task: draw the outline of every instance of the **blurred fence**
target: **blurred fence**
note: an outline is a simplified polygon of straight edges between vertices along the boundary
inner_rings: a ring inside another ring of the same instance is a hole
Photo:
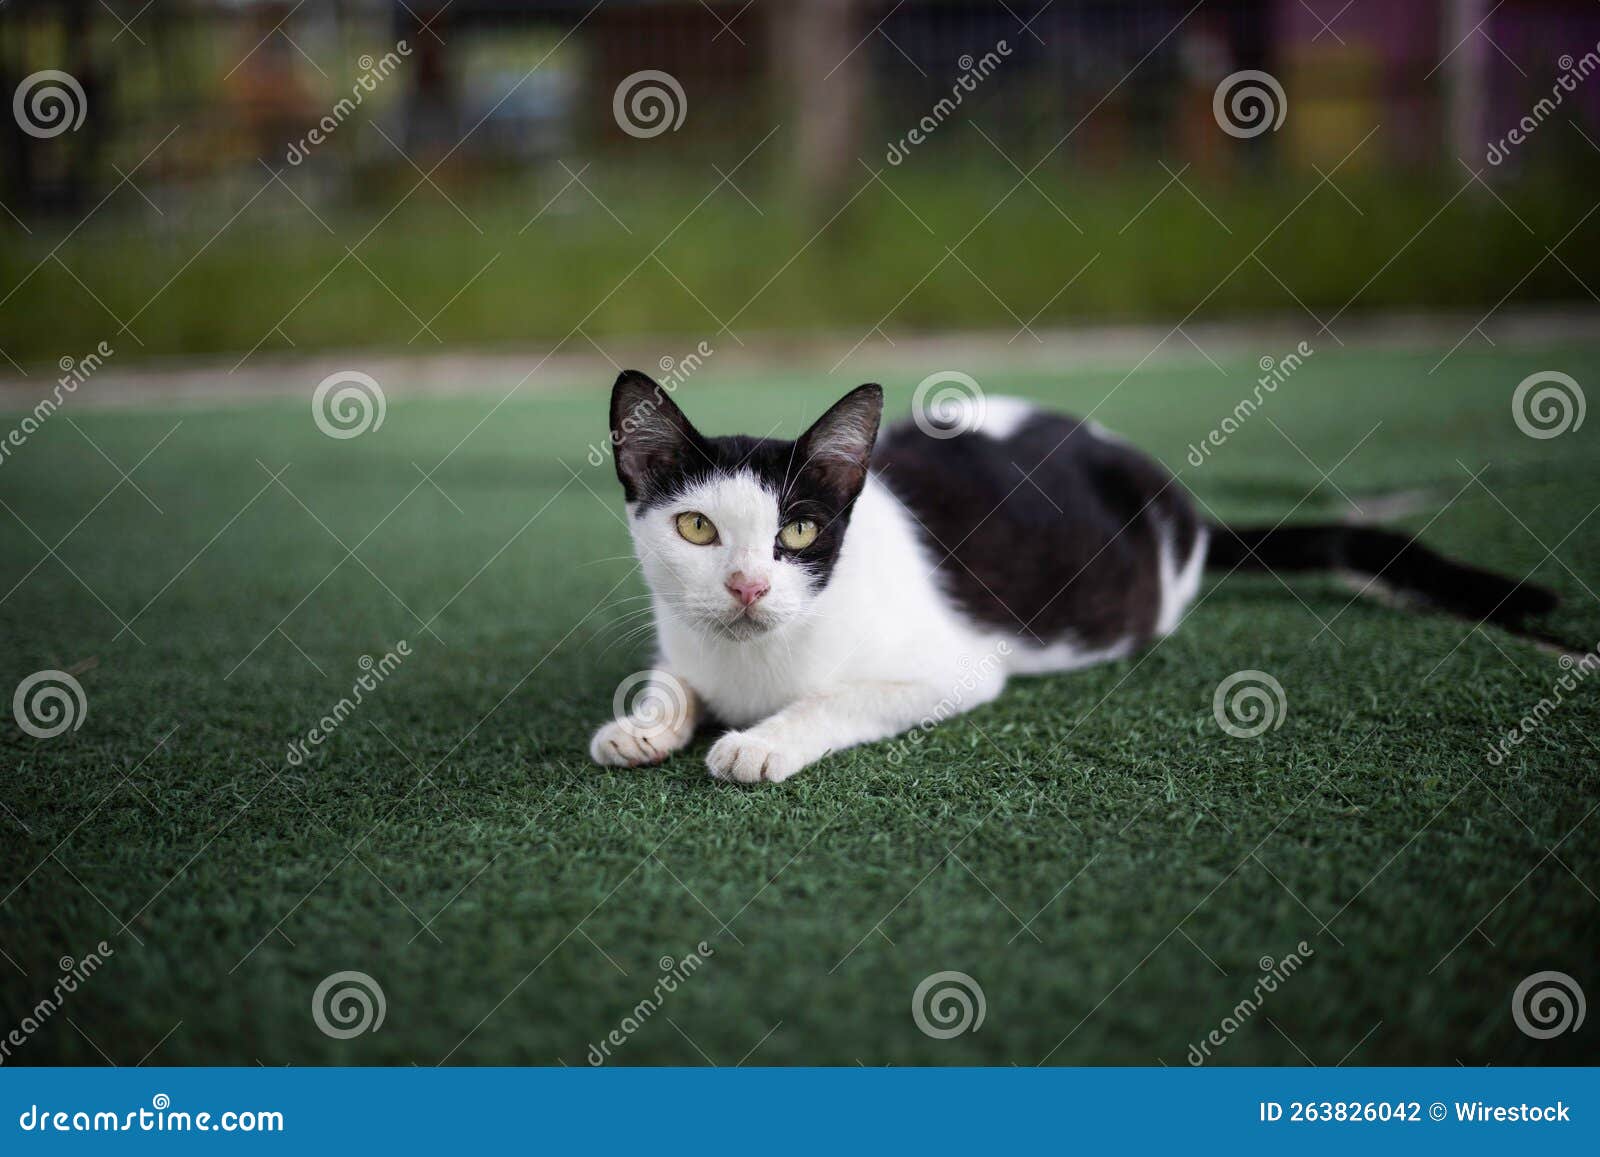
[[[551,0],[0,0],[0,86],[12,103],[0,126],[0,359],[17,368],[76,355],[109,336],[123,356],[451,343],[590,342],[609,334],[730,335],[755,330],[1003,328],[1014,333],[1065,321],[1296,311],[1317,317],[1418,305],[1473,308],[1525,301],[1590,301],[1600,280],[1600,4],[1590,0],[994,0]]]
[[[356,197],[376,173],[437,165],[457,183],[615,148],[629,141],[612,101],[619,83],[646,69],[666,73],[693,114],[674,133],[671,156],[741,155],[774,123],[796,122],[785,156],[810,179],[851,169],[857,156],[885,157],[954,93],[997,148],[1031,157],[1051,148],[1086,172],[1108,170],[1146,153],[1217,168],[1261,162],[1329,166],[1381,121],[1386,131],[1358,163],[1406,169],[1477,157],[1549,92],[1558,61],[1578,62],[1600,42],[1600,7],[1587,0],[1537,2],[1278,0],[962,3],[939,0],[810,0],[804,3],[580,2],[512,3],[501,0],[261,0],[23,0],[1,14],[0,78],[7,93],[42,69],[71,75],[96,114],[71,136],[41,138],[5,122],[3,192],[13,213],[82,212],[145,156],[144,180],[198,194],[259,161],[302,170],[308,197]],[[1208,127],[1219,80],[1243,69],[1268,73],[1295,99],[1295,112],[1268,150],[1240,150]],[[1576,85],[1564,113],[1600,140],[1600,82]],[[924,133],[929,150],[985,149],[970,133]],[[342,101],[381,131],[343,131]],[[998,64],[977,81],[962,79],[989,53]]]

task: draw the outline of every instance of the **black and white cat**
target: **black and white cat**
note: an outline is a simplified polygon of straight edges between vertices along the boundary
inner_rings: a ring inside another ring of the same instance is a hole
[[[1511,624],[1555,606],[1553,594],[1448,560],[1390,531],[1339,525],[1249,531],[1206,524],[1168,471],[1096,424],[1043,411],[1020,399],[992,398],[947,422],[902,423],[878,435],[883,391],[873,383],[851,390],[796,441],[702,436],[654,380],[630,370],[618,378],[611,398],[611,437],[635,549],[652,597],[658,648],[654,693],[638,698],[644,706],[599,728],[589,750],[600,765],[655,764],[688,744],[699,726],[711,720],[728,728],[708,752],[711,775],[741,782],[782,781],[832,751],[885,738],[996,698],[1010,675],[1063,671],[1124,656],[1175,629],[1198,590],[1205,567],[1340,570],[1382,579],[1388,591],[1465,615]]]

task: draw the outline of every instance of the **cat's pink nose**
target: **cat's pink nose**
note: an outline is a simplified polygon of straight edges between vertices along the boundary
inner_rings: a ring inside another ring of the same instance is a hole
[[[726,582],[726,589],[745,607],[750,607],[770,590],[770,585],[765,579],[748,577],[742,572],[736,571],[731,574]]]

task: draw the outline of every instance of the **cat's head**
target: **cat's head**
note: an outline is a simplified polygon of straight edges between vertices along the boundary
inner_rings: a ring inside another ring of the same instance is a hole
[[[828,582],[843,544],[852,508],[865,483],[882,409],[882,389],[874,384],[861,385],[836,403],[795,442],[743,436],[707,437],[698,432],[661,386],[638,371],[625,371],[613,387],[610,416],[616,469],[624,491],[632,534],[648,584],[667,612],[698,630],[730,639],[751,639],[804,618]]]

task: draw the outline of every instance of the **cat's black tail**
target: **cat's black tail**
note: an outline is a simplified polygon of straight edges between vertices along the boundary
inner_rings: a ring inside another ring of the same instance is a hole
[[[1559,604],[1558,596],[1543,587],[1511,579],[1447,558],[1398,533],[1370,527],[1330,524],[1309,526],[1286,526],[1274,529],[1212,526],[1207,558],[1209,570],[1334,571],[1354,574],[1374,589],[1468,618],[1516,628],[1527,618],[1549,612]]]

